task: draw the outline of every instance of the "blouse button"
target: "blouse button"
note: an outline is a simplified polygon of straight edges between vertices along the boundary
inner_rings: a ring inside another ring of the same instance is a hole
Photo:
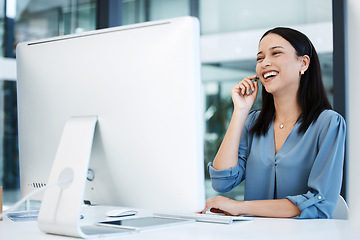
[[[322,198],[322,196],[318,196],[318,199],[321,200]]]

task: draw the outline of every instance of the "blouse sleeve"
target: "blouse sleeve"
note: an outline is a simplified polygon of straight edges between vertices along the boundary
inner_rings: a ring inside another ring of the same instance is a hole
[[[235,167],[223,170],[217,170],[212,167],[212,161],[208,165],[208,169],[210,176],[212,184],[213,189],[218,192],[227,192],[231,190],[237,186],[244,179],[244,175],[246,163],[247,158],[249,150],[248,143],[249,131],[255,120],[257,115],[257,111],[251,111],[248,117],[243,131],[241,137],[238,155],[238,163]]]
[[[321,128],[318,135],[317,144],[313,146],[317,148],[318,152],[308,178],[308,192],[300,195],[286,197],[298,207],[301,212],[301,214],[295,218],[332,218],[332,215],[338,201],[341,187],[345,147],[346,125],[344,120],[339,114],[330,115],[330,120],[320,119],[321,115],[319,116],[318,123]]]

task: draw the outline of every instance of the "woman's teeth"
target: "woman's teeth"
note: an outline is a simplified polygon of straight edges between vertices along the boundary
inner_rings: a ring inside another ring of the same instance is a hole
[[[275,76],[278,74],[278,73],[274,71],[266,73],[262,76],[266,79],[270,77]]]

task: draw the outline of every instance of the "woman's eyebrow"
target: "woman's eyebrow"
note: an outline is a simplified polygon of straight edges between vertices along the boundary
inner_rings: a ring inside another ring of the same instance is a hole
[[[268,49],[270,50],[274,50],[272,49],[280,48],[284,49],[284,47],[280,46],[274,46],[270,48]]]
[[[284,49],[284,47],[280,46],[272,46],[274,47],[270,47],[269,50],[274,50],[272,49],[280,48]],[[260,51],[256,54],[258,55],[263,53],[264,52]]]

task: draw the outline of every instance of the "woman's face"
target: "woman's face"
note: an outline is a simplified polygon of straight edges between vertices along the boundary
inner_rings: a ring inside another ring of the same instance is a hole
[[[270,33],[261,40],[259,44],[259,51],[257,55],[257,59],[256,72],[266,91],[274,95],[281,94],[296,94],[299,87],[300,79],[300,73],[301,69],[307,70],[304,67],[304,58],[297,56],[296,51],[290,43],[279,35]]]

